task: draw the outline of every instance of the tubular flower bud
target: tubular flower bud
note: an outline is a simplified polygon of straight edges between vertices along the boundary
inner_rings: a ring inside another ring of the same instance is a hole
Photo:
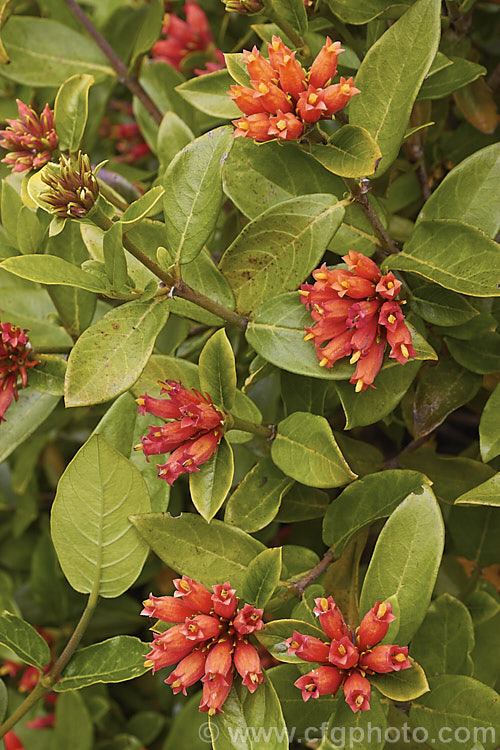
[[[50,189],[42,193],[43,200],[51,206],[53,213],[60,217],[78,219],[86,217],[94,206],[99,194],[99,189],[96,177],[92,171],[88,155],[79,152],[76,163],[62,154],[60,158],[60,169],[59,174],[51,170],[42,175],[42,180]]]
[[[389,602],[381,603],[377,601],[374,606],[364,617],[359,627],[356,639],[359,647],[364,650],[371,648],[380,642],[385,636],[388,630],[390,622],[396,619],[392,613],[392,609]]]
[[[393,671],[400,671],[411,667],[412,666],[408,658],[408,648],[391,645],[379,645],[372,650],[364,653],[360,661],[360,666],[365,672],[386,673]]]
[[[358,90],[353,87],[353,79],[341,79],[341,83],[334,86],[327,86],[335,74],[337,58],[342,51],[339,41],[332,43],[329,37],[310,70],[306,71],[296,58],[296,53],[288,48],[279,37],[273,36],[268,48],[269,60],[265,59],[255,46],[251,51],[243,50],[243,59],[250,77],[251,88],[234,84],[228,93],[246,117],[232,121],[236,128],[234,137],[248,137],[260,142],[278,138],[285,140],[295,140],[302,137],[306,125],[310,125],[325,117],[330,118],[334,110],[338,111]],[[327,91],[331,101],[325,102]],[[266,113],[277,117],[266,118]]]
[[[365,711],[370,709],[370,705],[371,685],[367,679],[357,672],[353,672],[347,679],[344,684],[344,692],[346,701],[355,714],[360,710]]]
[[[254,14],[260,12],[264,6],[263,0],[223,0],[227,12],[235,12],[239,14]]]
[[[178,598],[171,596],[166,596],[154,597],[151,593],[148,599],[143,602],[144,608],[140,614],[160,619],[166,622],[183,623],[185,619],[193,614],[193,610],[186,604]]]
[[[46,105],[39,117],[32,108],[26,105],[18,99],[17,103],[19,115],[19,120],[7,120],[8,126],[5,130],[0,130],[0,147],[8,151],[6,157],[1,161],[12,167],[12,172],[20,172],[40,168],[50,161],[52,153],[58,148],[59,143],[57,134],[54,128],[54,118],[52,110]]]
[[[376,264],[361,253],[351,251],[342,259],[346,262],[347,270],[336,268],[330,271],[324,264],[313,272],[314,284],[303,284],[300,290],[301,300],[309,309],[314,325],[305,328],[306,332],[305,340],[313,340],[320,367],[331,368],[338,360],[351,355],[350,363],[357,365],[351,380],[357,393],[372,385],[382,365],[387,342],[391,347],[390,355],[402,364],[417,354],[411,343],[411,334],[406,324],[401,310],[402,302],[392,298],[394,289],[398,293],[402,284],[391,274],[382,276]]]
[[[152,398],[146,394],[137,399],[140,414],[151,413],[162,418],[175,420],[159,427],[151,426],[149,434],[143,437],[141,443],[135,449],[143,451],[146,457],[171,452],[166,463],[158,465],[158,476],[165,479],[171,485],[180,474],[198,472],[199,466],[206,462],[216,451],[223,435],[224,416],[213,404],[208,394],[204,397],[196,390],[191,391],[175,381],[158,381],[162,388],[162,393],[168,393],[168,400]]]
[[[344,51],[341,47],[340,41],[332,43],[331,39],[327,37],[324,45],[315,59],[311,67],[309,79],[309,83],[314,87],[319,88],[327,86],[331,81],[335,75],[337,67],[337,61],[338,55]]]
[[[302,697],[304,701],[330,693],[335,694],[342,683],[344,683],[345,700],[354,712],[371,708],[369,703],[371,687],[365,675],[403,670],[412,666],[408,658],[408,649],[397,645],[377,646],[373,649],[358,637],[362,628],[374,628],[370,624],[373,618],[379,623],[388,623],[393,617],[389,604],[377,602],[364,619],[355,638],[352,630],[345,623],[341,613],[332,597],[316,599],[314,610],[326,635],[332,639],[330,643],[323,643],[320,639],[304,635],[294,630],[293,636],[286,641],[289,654],[294,654],[306,661],[318,661],[321,666],[302,676],[294,683],[302,692]]]
[[[330,694],[335,695],[344,678],[342,672],[334,666],[322,666],[304,675],[295,681],[294,685],[302,691],[302,697],[305,702],[311,698],[317,698],[322,695]]]
[[[203,686],[203,694],[199,709],[213,714],[222,711],[222,706],[228,694],[236,670],[242,678],[242,683],[252,694],[264,679],[258,650],[248,641],[248,635],[264,627],[261,617],[263,612],[247,603],[237,612],[239,600],[229,582],[212,586],[212,593],[202,584],[184,576],[173,581],[176,589],[173,597],[156,597],[152,595],[144,602],[145,608],[142,613],[157,618],[160,608],[178,618],[180,613],[176,606],[188,608],[189,612],[183,623],[176,624],[160,635],[155,634],[151,650],[146,656],[145,666],[152,667],[154,671],[179,662],[165,682],[171,686],[174,693],[186,692],[186,688],[201,679]]]
[[[8,731],[3,738],[5,746],[5,750],[25,750],[24,746],[21,741],[17,734],[12,731]]]
[[[31,359],[32,350],[27,333],[27,329],[21,329],[8,322],[0,323],[0,423],[5,420],[4,415],[13,400],[18,400],[18,382],[20,378],[20,385],[23,389],[27,385],[28,369],[38,364],[39,360]]]

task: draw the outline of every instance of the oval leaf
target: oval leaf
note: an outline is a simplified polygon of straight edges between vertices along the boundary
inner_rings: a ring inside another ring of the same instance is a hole
[[[216,452],[206,463],[201,466],[199,471],[191,473],[189,477],[189,484],[191,499],[195,507],[207,522],[210,522],[222,505],[231,487],[234,473],[234,461],[232,448],[227,441],[223,438]]]
[[[74,153],[79,149],[88,117],[88,102],[89,90],[95,80],[93,76],[86,74],[77,74],[67,79],[60,88],[55,99],[54,124],[59,140],[59,150]]]
[[[233,350],[224,329],[220,329],[208,340],[200,354],[199,361],[199,372],[201,392],[208,393],[214,404],[227,410],[232,408],[236,393],[236,370]]]
[[[100,278],[88,273],[59,257],[48,255],[34,254],[30,255],[15,256],[2,261],[1,267],[17,276],[36,282],[50,285],[54,284],[77,287],[88,291],[102,293],[107,291],[107,287]]]
[[[311,145],[308,150],[314,158],[328,170],[341,177],[354,178],[373,174],[382,155],[379,145],[365,128],[354,125],[345,125],[331,137],[326,145]]]
[[[485,405],[481,418],[479,428],[480,447],[482,460],[487,463],[500,454],[500,435],[498,430],[498,426],[500,422],[500,383],[495,389]]]
[[[252,604],[258,608],[264,608],[271,597],[280,579],[282,564],[282,551],[281,547],[277,547],[264,550],[250,563],[242,590],[242,596],[245,601]]]
[[[396,672],[371,676],[370,681],[383,695],[393,700],[404,702],[408,701],[412,701],[429,691],[429,687],[425,673],[421,666],[416,662],[410,658],[412,664],[411,668]]]
[[[45,666],[49,664],[51,660],[51,656],[49,648],[46,642],[38,632],[28,623],[24,620],[9,612],[5,611],[0,616],[0,643],[10,649],[23,663],[28,664],[36,668],[42,672]]]

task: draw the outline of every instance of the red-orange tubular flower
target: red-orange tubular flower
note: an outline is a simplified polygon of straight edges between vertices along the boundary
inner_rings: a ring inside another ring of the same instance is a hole
[[[162,33],[166,38],[158,40],[153,46],[151,53],[153,59],[166,62],[173,66],[178,71],[189,66],[189,56],[196,52],[205,54],[209,58],[205,69],[194,69],[197,76],[223,69],[225,65],[223,53],[215,47],[211,30],[206,15],[196,2],[187,2],[184,6],[185,21],[174,14],[166,14]]]
[[[165,681],[172,687],[174,694],[182,692],[186,695],[186,689],[200,679],[204,685],[199,711],[207,711],[211,715],[221,712],[235,676],[239,674],[245,687],[253,693],[264,679],[259,653],[248,637],[265,626],[262,620],[263,611],[246,603],[238,612],[239,600],[229,582],[213,586],[211,592],[202,584],[184,576],[174,581],[176,590],[173,596],[151,596],[145,601],[141,614],[175,624],[162,634],[155,634],[151,650],[146,656],[145,666],[152,667],[154,672],[163,667],[178,664]]]
[[[277,138],[284,140],[297,140],[302,136],[305,127],[321,119],[330,118],[347,104],[350,98],[359,92],[352,79],[340,78],[340,83],[330,84],[336,73],[338,56],[342,51],[339,42],[334,42],[328,37],[308,72],[295,57],[296,53],[288,48],[279,37],[273,36],[269,48],[269,60],[263,57],[255,45],[251,51],[243,50],[244,62],[251,80],[251,87],[233,85],[228,93],[245,116],[233,121],[236,126],[235,137],[246,137],[261,142]]]
[[[0,147],[8,151],[7,156],[1,161],[12,166],[12,172],[20,172],[40,168],[50,161],[52,153],[57,149],[59,143],[57,134],[54,128],[54,115],[47,103],[40,116],[29,106],[16,99],[20,118],[15,120],[7,119],[8,127],[4,130],[0,130]]]
[[[394,645],[377,645],[386,635],[391,621],[395,619],[389,602],[377,602],[365,616],[355,633],[345,624],[342,614],[331,596],[327,598],[316,598],[313,612],[318,616],[320,625],[331,642],[325,642],[318,638],[303,635],[295,631],[292,637],[287,640],[288,652],[306,661],[320,663],[318,667],[298,679],[294,684],[301,690],[304,701],[324,695],[330,694],[334,696],[342,684],[346,702],[354,712],[370,710],[371,685],[367,677],[376,673],[385,673],[404,670],[412,666],[408,658],[408,648]]]
[[[376,264],[370,259],[358,252],[351,251],[343,258],[349,270],[335,269],[330,271],[324,264],[313,273],[315,284],[303,284],[299,292],[311,313],[314,325],[306,328],[305,340],[313,340],[320,365],[329,369],[341,358],[351,356],[351,364],[358,363],[350,382],[356,385],[356,392],[364,390],[372,384],[382,365],[386,342],[391,347],[389,356],[404,364],[411,358],[417,356],[412,344],[412,339],[401,309],[403,302],[396,299],[403,284],[390,272],[383,276]]]
[[[142,450],[147,457],[167,453],[171,454],[164,465],[158,465],[159,472],[158,476],[172,485],[176,478],[184,473],[199,472],[199,466],[207,461],[216,451],[224,432],[224,416],[213,404],[207,393],[204,397],[198,391],[186,389],[181,383],[170,380],[158,382],[162,386],[161,393],[168,393],[168,399],[158,399],[145,395],[137,399],[140,414],[149,413],[164,419],[172,420],[161,426],[150,426],[148,435],[142,437],[142,443],[136,446],[136,450]]]
[[[27,381],[27,370],[37,364],[40,360],[30,359],[32,349],[27,335],[27,329],[22,330],[8,322],[0,324],[0,422],[5,421],[4,416],[13,399],[18,400],[18,382],[21,378],[21,387],[25,388]]]

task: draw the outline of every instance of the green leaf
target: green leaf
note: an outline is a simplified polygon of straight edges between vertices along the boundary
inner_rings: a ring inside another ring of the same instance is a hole
[[[445,327],[458,325],[468,322],[478,315],[478,311],[461,295],[433,284],[424,284],[412,290],[411,306],[419,316],[429,323]]]
[[[302,195],[319,194],[343,195],[345,187],[342,180],[313,161],[305,150],[292,142],[287,143],[285,149],[275,141],[259,144],[250,139],[238,138],[234,143],[223,168],[223,180],[225,192],[245,216],[253,220],[265,210],[277,204]],[[240,179],[244,172],[245,180]]]
[[[230,282],[236,297],[237,309],[243,314],[249,313],[264,301],[284,292],[296,289],[320,261],[329,242],[340,225],[344,214],[343,206],[339,204],[334,196],[318,194],[293,198],[270,208],[245,227],[223,255],[219,268]]]
[[[224,712],[208,717],[212,740],[212,746],[214,750],[234,750],[235,746],[242,750],[261,750],[262,742],[258,730],[267,726],[272,729],[265,744],[267,750],[286,750],[289,746],[287,728],[284,721],[280,703],[271,682],[265,678],[263,682],[253,694],[238,681],[233,683],[230,693],[224,703]]]
[[[481,375],[498,372],[500,369],[500,334],[496,332],[490,332],[469,341],[456,340],[450,337],[445,337],[444,339],[452,357],[461,365],[465,368]]]
[[[376,474],[369,474],[365,477],[354,482],[346,488],[341,493],[328,507],[323,523],[323,540],[329,547],[333,548],[336,558],[340,557],[345,548],[361,528],[377,520],[389,516],[403,500],[413,493],[417,493],[429,484],[424,474],[417,472],[397,470],[387,470]]]
[[[482,413],[479,428],[479,434],[481,457],[484,462],[488,462],[500,454],[500,435],[498,431],[498,425],[500,421],[500,383],[488,399]]]
[[[497,244],[476,228],[458,221],[450,220],[421,221],[415,228],[403,251],[385,260],[384,266],[393,269],[411,271],[448,289],[468,295],[483,297],[500,296],[500,290],[495,279],[500,275],[500,262]],[[474,257],[474,263],[470,262],[470,257]]]
[[[132,395],[127,392],[118,397],[112,404],[101,419],[92,433],[102,435],[109,444],[123,455],[128,458],[133,448],[133,437],[137,419],[137,405]]]
[[[360,748],[370,748],[370,750],[381,750],[385,745],[385,740],[387,723],[385,707],[381,704],[378,694],[372,690],[370,700],[370,710],[354,713],[345,700],[342,688],[341,688],[332,703],[332,713],[326,729],[321,727],[324,737],[320,750],[338,750],[349,747],[354,748],[360,741]],[[369,743],[365,740],[369,738]],[[351,739],[347,740],[348,735]]]
[[[197,109],[219,119],[229,119],[241,117],[241,112],[228,94],[230,87],[234,82],[228,71],[222,70],[193,78],[177,86],[175,91]]]
[[[201,392],[209,394],[214,404],[228,410],[232,408],[236,393],[236,370],[233,350],[224,329],[219,329],[207,342],[200,353],[199,362],[199,373]]]
[[[87,647],[77,650],[64,670],[61,677],[54,687],[55,692],[64,692],[70,690],[77,690],[98,683],[116,683],[136,678],[147,672],[148,668],[143,666],[143,659],[148,644],[144,644],[137,638],[125,635],[121,635]]]
[[[411,653],[418,661],[426,672],[435,676],[442,674],[470,674],[469,667],[470,655],[474,647],[474,628],[471,616],[466,606],[459,600],[446,593],[432,602],[421,626],[412,640],[411,645]]]
[[[282,550],[280,546],[263,550],[249,565],[246,577],[243,584],[242,593],[242,597],[245,601],[254,605],[255,607],[263,609],[267,604],[279,582],[281,573],[282,563]]]
[[[40,354],[36,356],[40,363],[30,370],[29,380],[30,384],[35,390],[57,396],[62,396],[64,392],[64,382],[67,366],[66,361],[55,355]]]
[[[438,750],[447,750],[449,746],[448,740],[454,737],[465,737],[465,730],[469,730],[469,740],[472,734],[484,745],[485,750],[495,750],[497,744],[496,739],[500,730],[500,704],[497,692],[469,676],[455,675],[442,675],[429,678],[430,693],[413,702],[410,711],[410,721],[413,726],[424,727],[435,741],[432,746]],[[446,732],[439,734],[443,727],[446,727]]]
[[[222,127],[205,134],[190,143],[174,157],[162,179],[162,183],[165,190],[164,204],[166,240],[174,263],[188,263],[196,258],[215,228],[219,215],[223,197],[221,178],[221,167],[231,147],[233,138],[231,128]]]
[[[286,724],[291,735],[293,727],[295,731],[294,736],[295,742],[303,737],[306,732],[308,740],[321,736],[323,723],[327,723],[332,711],[332,696],[328,695],[309,701],[305,710],[301,692],[293,683],[302,676],[301,665],[293,664],[281,664],[267,671],[266,675],[272,683],[276,691],[281,704]]]
[[[308,147],[308,151],[320,164],[333,173],[342,177],[353,178],[365,176],[373,174],[382,155],[379,145],[365,128],[355,125],[344,125],[328,139],[328,145],[313,145]]]
[[[321,490],[314,488],[305,486],[298,483],[294,483],[281,500],[281,505],[275,519],[283,523],[303,521],[323,517],[329,505],[330,499],[327,493]]]
[[[117,222],[104,233],[103,238],[103,254],[105,269],[112,291],[122,291],[127,284],[128,277],[127,270],[127,263],[123,246],[123,230],[121,222]]]
[[[159,39],[161,32],[164,13],[164,4],[162,0],[152,0],[148,8],[136,39],[130,61],[131,67],[141,55],[149,52],[154,43]]]
[[[249,471],[230,497],[226,506],[225,522],[251,533],[260,530],[269,524],[275,517],[280,507],[281,499],[294,482],[276,467],[270,457],[266,456],[258,461],[253,468]]]
[[[48,645],[39,633],[28,623],[24,620],[9,612],[3,611],[0,615],[0,643],[9,649],[24,663],[33,666],[42,672],[45,666],[50,663],[51,659],[50,651]]]
[[[304,35],[307,31],[308,27],[308,21],[306,11],[303,0],[271,0],[266,6],[266,14],[276,22],[280,28],[283,21],[285,34],[288,25],[296,32],[300,35]]]
[[[214,520],[209,524],[197,514],[183,513],[177,517],[173,517],[168,514],[158,513],[131,517],[132,522],[140,534],[164,563],[176,571],[200,581],[209,586],[230,580],[233,587],[238,589],[242,584],[249,564],[264,548],[263,544],[247,534],[220,521]]]
[[[447,66],[425,80],[418,94],[417,100],[434,99],[440,99],[448,96],[458,89],[459,89],[475,80],[480,76],[484,75],[488,72],[483,66],[469,60],[459,57],[450,57],[451,66]]]
[[[70,77],[61,86],[55,99],[54,122],[59,141],[59,150],[67,151],[71,154],[78,151],[84,133],[88,115],[88,102],[89,90],[95,80],[92,75],[81,73]]]
[[[216,452],[206,463],[201,466],[199,472],[191,473],[189,477],[189,485],[192,502],[202,517],[209,523],[221,507],[231,487],[234,473],[234,461],[232,448],[226,440],[222,439]]]
[[[276,437],[271,446],[271,455],[274,462],[285,474],[302,483],[317,487],[336,487],[344,485],[356,478],[341,453],[325,418],[304,412],[295,412],[278,424]]]
[[[59,697],[56,706],[56,727],[54,733],[54,750],[66,750],[70,748],[74,750],[93,750],[93,724],[88,710],[81,694],[73,691],[64,694]]]
[[[429,691],[429,687],[425,673],[421,666],[416,662],[410,658],[412,664],[411,668],[396,672],[371,676],[370,681],[379,691],[383,695],[393,700],[402,702],[413,701]]]
[[[29,389],[19,391],[19,400],[11,404],[6,415],[8,429],[3,429],[0,433],[0,462],[6,458],[40,426],[55,408],[60,399],[58,396],[38,392],[34,390]]]
[[[365,391],[356,394],[353,384],[337,382],[335,386],[346,416],[346,422],[345,429],[349,430],[359,426],[363,426],[375,423],[392,412],[406,392],[417,373],[420,367],[420,362],[410,360],[404,366],[396,365],[381,371],[377,376],[374,383],[375,388],[369,388]]]
[[[163,355],[153,355],[149,360],[144,370],[139,379],[134,385],[132,391],[135,396],[140,396],[147,392],[151,392],[158,396],[159,393],[159,381],[169,379],[182,382],[185,387],[200,389],[197,365],[185,360],[171,356]]]
[[[17,246],[23,254],[36,254],[40,249],[42,238],[42,227],[34,211],[24,205],[20,210],[17,216]]]
[[[236,53],[224,53],[225,64],[228,71],[236,83],[248,87],[251,83],[250,77],[247,71],[243,53],[240,52]]]
[[[7,689],[3,680],[0,680],[0,721],[3,722],[8,708],[8,694]]]
[[[402,502],[390,516],[378,538],[364,581],[360,598],[360,615],[364,615],[377,601],[384,601],[391,597],[396,598],[400,610],[398,640],[399,645],[406,645],[418,629],[425,616],[441,560],[444,543],[444,528],[438,504],[430,488],[426,486],[420,494],[412,494]]]
[[[66,25],[50,19],[16,15],[10,18],[2,31],[2,39],[10,59],[10,64],[2,66],[2,76],[28,86],[59,86],[69,77],[82,73],[92,75],[98,83],[109,77],[116,78],[116,74],[105,55],[90,38],[74,31]]]
[[[262,422],[262,415],[257,405],[247,396],[237,389],[235,396],[235,402],[232,408],[232,415],[237,418],[248,421],[259,426]],[[232,443],[240,443],[247,442],[253,439],[253,434],[242,430],[229,429],[225,436],[228,441]]]
[[[285,640],[293,636],[293,632],[296,631],[304,635],[309,635],[320,639],[326,641],[327,637],[321,629],[301,620],[291,619],[272,620],[266,624],[264,629],[255,633],[257,640],[270,652],[272,656],[280,661],[293,664],[302,663],[304,661],[294,654],[288,654],[288,647]]]
[[[153,214],[159,212],[160,208],[159,203],[165,192],[163,186],[157,185],[149,190],[137,200],[129,206],[119,219],[120,224],[123,226],[123,231],[127,232],[134,227],[140,224],[149,214]]]
[[[161,171],[165,170],[178,152],[194,139],[194,134],[182,118],[172,111],[168,111],[164,116],[158,130],[156,154],[160,163]]]
[[[5,259],[0,265],[5,270],[19,277],[44,284],[55,284],[73,286],[93,292],[103,293],[107,291],[107,286],[95,275],[88,273],[57,256],[35,254],[16,256]]]
[[[110,446],[102,436],[95,435],[80,449],[65,471],[59,482],[56,496],[51,513],[51,532],[54,545],[63,571],[71,586],[81,593],[95,593],[107,598],[119,596],[133,584],[141,571],[148,552],[148,547],[138,536],[127,517],[132,513],[146,512],[150,507],[149,496],[143,479],[138,470],[123,456]]]
[[[495,187],[500,177],[500,144],[493,144],[474,153],[462,161],[450,171],[425,203],[418,217],[425,221],[440,219],[454,219],[475,226],[494,238],[500,229],[500,209],[495,198]]]
[[[168,318],[168,306],[160,299],[145,303],[134,301],[113,309],[86,330],[78,340],[71,352],[68,362],[65,397],[66,406],[78,406],[104,402],[127,390],[137,381],[150,356],[157,336]]]
[[[358,25],[365,24],[380,15],[387,10],[387,4],[386,0],[364,0],[356,2],[352,0],[327,0],[327,4],[333,13],[345,22]]]
[[[378,166],[376,176],[382,175],[395,159],[398,153],[407,128],[412,107],[424,78],[430,67],[437,51],[440,35],[440,13],[441,3],[437,0],[417,0],[371,47],[362,62],[356,76],[356,86],[362,92],[353,98],[349,105],[349,116],[351,125],[360,125],[368,131],[378,144],[382,153],[382,160]]]
[[[500,486],[500,472],[491,477],[491,478],[458,497],[455,502],[458,505],[477,505],[500,506],[500,496],[499,492]]]

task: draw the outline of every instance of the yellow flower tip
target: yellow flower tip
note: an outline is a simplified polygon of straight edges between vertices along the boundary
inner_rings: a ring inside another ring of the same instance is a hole
[[[356,697],[355,701],[354,701],[357,706],[361,706],[362,705],[364,701],[364,696],[362,695],[360,695]]]
[[[396,317],[392,314],[390,314],[387,319],[390,324],[392,324],[396,321]]]
[[[346,654],[346,650],[344,646],[341,643],[338,648],[338,653],[342,656],[344,656]]]
[[[405,655],[401,653],[399,653],[394,657],[396,661],[401,663],[405,661],[406,659]]]
[[[314,276],[315,279],[318,280],[326,280],[327,278],[327,274],[324,272],[317,272]]]
[[[257,58],[253,54],[249,54],[247,58],[247,63],[250,62],[254,62]]]
[[[304,341],[308,341],[314,339],[315,337],[313,333],[309,333],[304,337]]]
[[[352,355],[350,359],[350,364],[354,364],[360,359],[361,355],[361,351],[360,350],[356,350]]]
[[[250,673],[250,681],[254,684],[258,683],[258,678],[257,674],[254,673]]]
[[[193,459],[189,458],[191,459],[187,459],[183,464],[184,468],[185,467],[191,466],[194,462]]]
[[[328,609],[328,602],[326,598],[324,597],[320,599],[319,607],[323,610],[321,611],[326,612]]]
[[[248,131],[249,127],[249,126],[246,120],[241,120],[241,121],[238,126],[240,130]]]
[[[136,444],[133,449],[135,451],[141,451],[143,450],[143,446],[142,443],[138,443],[140,444]]]
[[[263,94],[266,94],[268,91],[269,90],[267,85],[263,82],[261,82],[258,87],[258,91]]]
[[[318,95],[315,93],[311,93],[308,98],[308,103],[312,105],[313,105],[316,103],[318,99]]]
[[[214,708],[210,708],[208,711],[208,715],[210,716],[214,716],[216,714],[216,710]]]
[[[362,380],[358,380],[355,387],[355,392],[357,393],[361,392],[364,384]]]
[[[283,57],[283,61],[285,64],[289,62],[290,59],[292,59],[290,55],[286,55]]]
[[[378,608],[376,615],[377,620],[378,619],[382,619],[385,615],[387,611],[387,607],[386,603],[381,603]]]
[[[310,292],[306,290],[301,290],[303,289],[299,290],[299,294],[306,297],[309,296]]]
[[[154,662],[151,660],[146,660],[144,663],[144,667],[147,668],[153,667],[154,666]]]
[[[297,649],[299,647],[299,643],[296,641],[292,641],[290,644],[290,648],[293,649]]]
[[[283,131],[287,126],[286,120],[282,119],[280,119],[277,123],[277,128],[281,131]]]
[[[387,288],[390,289],[392,289],[394,287],[394,283],[391,281],[390,280],[387,284]]]
[[[182,684],[180,680],[175,680],[172,684],[172,688],[175,689],[181,686],[181,684]]]
[[[147,599],[142,602],[142,603],[144,607],[152,607],[154,606],[154,602],[152,600],[148,599]]]
[[[319,366],[321,367],[325,367],[327,365],[328,361],[329,360],[325,357],[319,362]]]
[[[140,406],[144,406],[145,404],[145,399],[141,397],[136,399],[136,403]]]
[[[409,359],[409,353],[408,349],[405,344],[401,344],[401,352],[405,358]]]
[[[349,84],[343,84],[341,87],[341,93],[344,94],[349,94],[351,89],[350,88]]]
[[[282,40],[279,41],[275,39],[274,41],[273,39],[272,46],[275,51],[277,51],[278,50],[280,46],[280,41]]]
[[[341,286],[344,288],[348,289],[349,287],[349,283],[347,281],[343,281],[342,283],[341,281]]]

